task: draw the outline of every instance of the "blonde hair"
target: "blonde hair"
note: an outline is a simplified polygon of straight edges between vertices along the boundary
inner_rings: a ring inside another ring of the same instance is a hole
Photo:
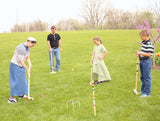
[[[98,36],[94,37],[93,40],[101,41],[99,42],[102,44],[101,38]]]
[[[145,29],[143,30],[138,34],[141,36],[145,36],[149,37],[149,31]]]

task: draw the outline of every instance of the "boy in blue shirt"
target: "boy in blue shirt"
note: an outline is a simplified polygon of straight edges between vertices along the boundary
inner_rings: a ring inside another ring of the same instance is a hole
[[[152,56],[154,52],[154,48],[151,42],[149,37],[149,33],[148,30],[143,30],[139,33],[141,40],[142,38],[142,44],[141,51],[137,51],[136,53],[140,60],[140,64],[141,80],[142,84],[140,94],[143,94],[139,97],[146,97],[150,95],[151,89],[151,71],[152,61],[150,57]]]

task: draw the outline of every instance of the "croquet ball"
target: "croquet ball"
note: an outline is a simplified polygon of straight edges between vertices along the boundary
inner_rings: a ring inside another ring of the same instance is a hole
[[[43,97],[45,95],[40,95],[40,97]]]
[[[67,83],[65,86],[68,87]]]

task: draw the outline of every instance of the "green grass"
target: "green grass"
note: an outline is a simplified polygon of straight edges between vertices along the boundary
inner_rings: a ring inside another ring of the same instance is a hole
[[[159,112],[160,114],[160,93],[159,89],[160,81],[160,72],[152,69],[152,90],[151,97],[145,98],[141,98],[133,94],[133,90],[135,83],[136,57],[135,50],[140,50],[140,46],[135,41],[140,41],[137,30],[105,30],[103,31],[81,31],[61,32],[57,32],[62,36],[63,50],[61,54],[61,68],[62,72],[51,75],[49,73],[49,61],[48,48],[46,39],[49,32],[21,33],[0,34],[0,110],[0,120],[5,121],[159,121],[160,119]],[[10,61],[14,53],[16,46],[25,41],[28,36],[32,36],[37,39],[38,43],[35,47],[31,49],[31,59],[33,67],[31,73],[31,95],[36,100],[31,101],[24,99],[19,101],[15,104],[8,104],[7,101],[10,95],[9,68]],[[106,82],[95,86],[96,94],[96,100],[97,116],[93,117],[93,112],[92,89],[89,85],[90,79],[90,61],[91,55],[94,45],[92,39],[96,35],[100,36],[104,45],[109,53],[105,59],[105,62],[112,78],[111,82]],[[77,105],[75,108],[75,113],[73,113],[71,105],[69,105],[69,112],[67,112],[66,101],[71,99],[79,100],[81,104],[81,109],[79,110]],[[141,83],[139,79],[138,88],[140,90]],[[68,87],[64,86],[68,83]],[[44,97],[40,97],[43,93]],[[156,51],[160,52],[160,49]]]

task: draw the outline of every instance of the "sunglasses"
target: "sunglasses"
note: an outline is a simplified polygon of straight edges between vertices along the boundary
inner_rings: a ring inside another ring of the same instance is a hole
[[[36,43],[35,44],[38,42],[34,41],[31,41],[32,44]]]

